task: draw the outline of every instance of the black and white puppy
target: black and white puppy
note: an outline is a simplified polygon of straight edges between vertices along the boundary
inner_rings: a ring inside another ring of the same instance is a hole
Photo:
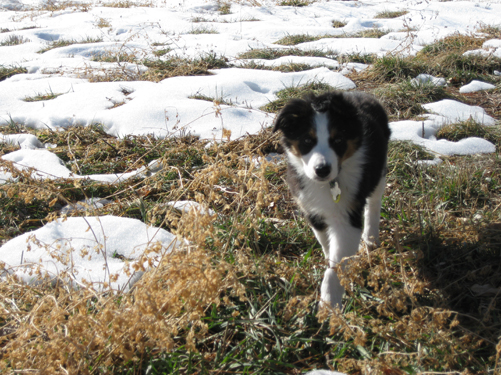
[[[331,92],[316,96],[310,96],[305,99],[293,99],[285,106],[276,118],[273,131],[283,131],[282,144],[287,155],[288,165],[288,174],[287,179],[292,193],[307,219],[323,249],[328,265],[321,287],[321,298],[324,303],[333,307],[342,305],[342,296],[344,291],[333,268],[342,258],[356,254],[362,237],[366,244],[371,247],[379,244],[379,226],[382,196],[384,192],[388,141],[390,137],[387,115],[381,105],[371,95],[355,92]]]

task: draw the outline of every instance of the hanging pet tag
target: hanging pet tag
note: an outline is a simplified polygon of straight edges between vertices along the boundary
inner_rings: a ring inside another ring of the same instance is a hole
[[[337,181],[334,180],[329,183],[330,189],[331,194],[334,202],[337,203],[340,201],[341,197],[341,190]]]

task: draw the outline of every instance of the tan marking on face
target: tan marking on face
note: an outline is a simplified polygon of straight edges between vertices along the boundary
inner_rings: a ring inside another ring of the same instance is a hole
[[[336,128],[332,128],[329,133],[330,139],[335,139],[337,134],[337,130]]]
[[[293,154],[298,157],[302,156],[301,155],[299,149],[299,140],[287,140],[288,144],[290,145],[290,149]]]
[[[308,133],[311,138],[316,139],[316,130],[312,128],[311,127]]]
[[[359,138],[354,138],[356,139],[351,139],[347,140],[347,148],[344,154],[341,159],[341,163],[348,159],[349,158],[356,152],[359,147]]]

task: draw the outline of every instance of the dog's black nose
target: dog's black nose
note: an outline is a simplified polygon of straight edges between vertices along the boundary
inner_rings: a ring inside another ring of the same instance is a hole
[[[331,169],[331,166],[328,164],[320,164],[315,167],[315,173],[316,173],[318,177],[323,178],[327,177],[330,173]]]

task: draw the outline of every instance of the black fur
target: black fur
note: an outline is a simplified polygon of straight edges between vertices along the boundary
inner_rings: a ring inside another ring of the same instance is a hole
[[[327,224],[325,222],[323,217],[319,215],[313,214],[311,214],[307,216],[307,219],[311,226],[317,230],[319,231],[323,231],[327,228]]]
[[[350,221],[355,228],[362,228],[362,220],[363,210],[367,199],[375,189],[381,177],[386,171],[386,163],[387,145],[391,134],[386,113],[376,99],[365,93],[336,91],[323,94],[318,96],[312,95],[308,96],[304,99],[293,99],[284,107],[275,120],[273,131],[281,130],[283,134],[282,141],[283,146],[290,149],[292,141],[299,141],[298,149],[302,155],[307,154],[316,143],[316,139],[308,143],[308,147],[302,145],[304,140],[311,139],[310,131],[315,111],[327,113],[331,126],[336,129],[336,136],[330,140],[330,145],[338,155],[343,155],[347,149],[347,140],[356,140],[366,148],[366,156],[363,168],[362,180],[357,188],[356,198],[349,213]],[[288,174],[288,180],[293,195],[297,195],[301,187],[301,180],[294,168],[289,165]]]

